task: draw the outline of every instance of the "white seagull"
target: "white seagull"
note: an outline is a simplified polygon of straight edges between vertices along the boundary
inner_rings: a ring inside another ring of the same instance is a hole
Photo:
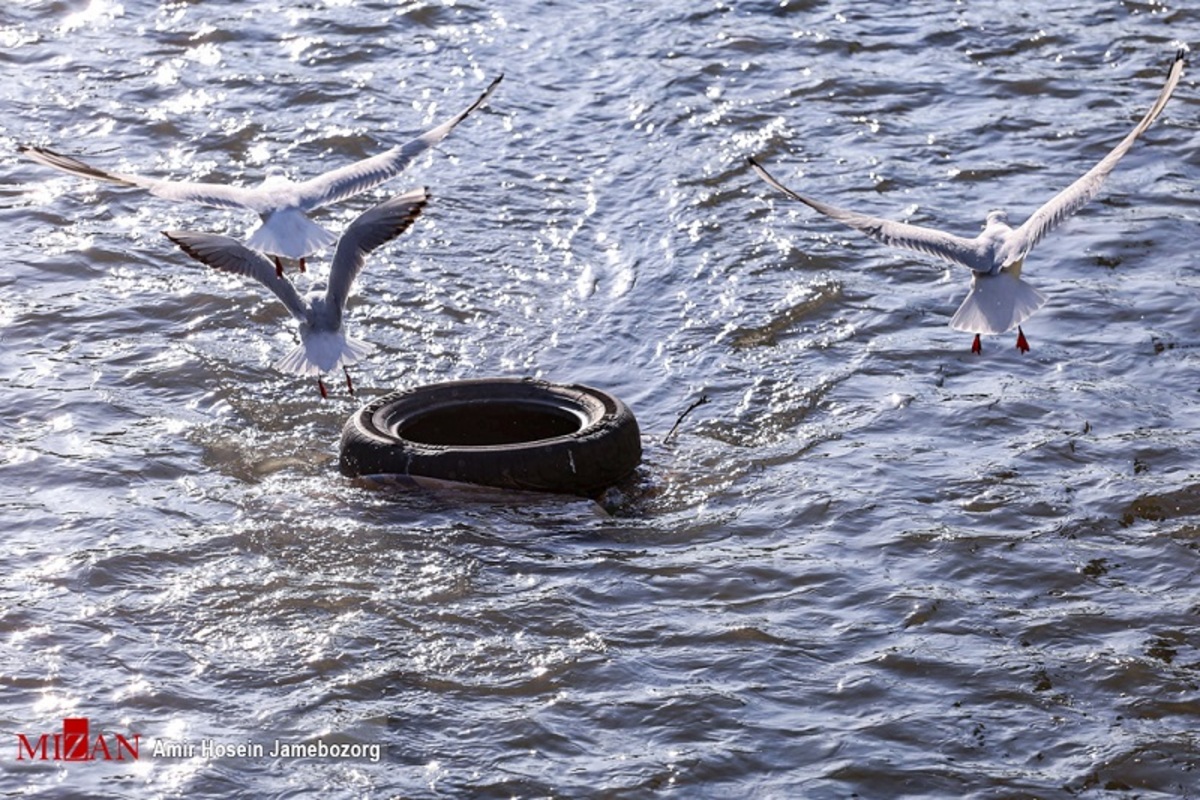
[[[165,235],[191,257],[216,269],[256,279],[272,291],[299,323],[300,344],[273,365],[283,372],[317,377],[318,388],[323,398],[329,396],[321,375],[342,366],[351,395],[355,392],[347,367],[373,351],[374,347],[367,342],[347,336],[343,324],[344,310],[355,279],[363,268],[367,254],[404,232],[421,213],[429,198],[429,190],[422,188],[409,191],[376,205],[353,220],[338,239],[330,270],[328,285],[316,284],[306,298],[302,298],[289,280],[280,275],[269,260],[230,237],[188,231],[164,231]]]
[[[378,186],[403,171],[415,158],[441,141],[471,113],[485,103],[502,79],[502,75],[492,82],[477,100],[459,114],[409,142],[302,182],[294,182],[280,174],[271,174],[258,186],[249,187],[157,179],[124,173],[103,171],[73,158],[44,148],[23,146],[18,149],[27,157],[44,165],[87,178],[145,189],[154,195],[170,200],[194,202],[222,208],[247,209],[259,214],[263,223],[251,233],[247,243],[250,247],[273,256],[278,274],[283,272],[281,257],[298,261],[300,270],[304,272],[306,257],[335,242],[335,235],[308,218],[308,212],[353,196]]]
[[[932,255],[973,270],[970,291],[949,324],[956,330],[975,333],[972,352],[981,353],[980,334],[999,334],[1018,328],[1017,348],[1024,353],[1030,349],[1020,325],[1046,302],[1045,296],[1020,278],[1023,263],[1030,250],[1048,233],[1097,195],[1103,182],[1139,136],[1159,116],[1181,77],[1185,51],[1179,50],[1171,64],[1165,84],[1153,106],[1132,131],[1113,150],[1084,175],[1048,201],[1017,228],[1009,227],[1007,213],[995,209],[987,214],[982,233],[971,239],[932,229],[853,212],[800,195],[778,182],[753,157],[747,160],[760,177],[775,188],[823,214],[885,244]]]

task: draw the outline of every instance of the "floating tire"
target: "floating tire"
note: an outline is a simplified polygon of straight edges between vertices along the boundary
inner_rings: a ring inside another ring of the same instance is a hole
[[[582,385],[563,385],[528,379],[479,379],[432,384],[389,394],[361,408],[345,423],[341,439],[339,468],[347,476],[399,475],[510,489],[592,496],[630,475],[641,461],[641,435],[633,414],[623,402],[605,392]]]

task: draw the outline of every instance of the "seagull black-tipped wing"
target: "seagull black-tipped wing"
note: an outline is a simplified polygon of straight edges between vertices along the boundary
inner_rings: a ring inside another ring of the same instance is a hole
[[[474,103],[452,118],[409,142],[397,146],[377,155],[331,171],[299,184],[296,188],[300,207],[306,210],[311,210],[363,192],[385,182],[401,172],[417,157],[440,142],[470,114],[484,104],[503,78],[502,74],[494,80]]]
[[[1095,197],[1105,180],[1120,160],[1130,149],[1136,140],[1157,118],[1170,98],[1180,78],[1184,64],[1185,53],[1181,49],[1176,55],[1170,67],[1166,81],[1156,101],[1135,128],[1110,152],[1090,170],[1043,205],[1020,226],[1011,240],[1011,252],[1003,253],[1005,263],[1011,263],[1024,257],[1045,235]]]
[[[169,200],[198,203],[221,208],[257,208],[256,190],[219,184],[155,179],[126,173],[105,171],[72,157],[44,148],[21,145],[20,152],[32,160],[44,165],[85,178],[131,187],[141,188],[155,195]]]
[[[401,194],[375,206],[362,214],[351,222],[338,241],[330,271],[326,300],[328,306],[339,310],[344,309],[354,281],[363,268],[367,254],[401,234],[410,227],[422,211],[429,199],[428,189],[420,188]]]
[[[815,210],[884,244],[927,254],[978,271],[988,271],[993,266],[984,249],[976,239],[969,239],[929,228],[894,221],[850,211],[800,195],[779,182],[753,158],[749,158],[748,162],[763,180],[786,195],[807,205]]]
[[[272,291],[283,303],[293,317],[304,322],[308,308],[289,280],[278,275],[276,266],[260,254],[247,248],[232,238],[212,234],[184,231],[163,231],[164,235],[180,247],[187,255],[217,270],[255,279]]]

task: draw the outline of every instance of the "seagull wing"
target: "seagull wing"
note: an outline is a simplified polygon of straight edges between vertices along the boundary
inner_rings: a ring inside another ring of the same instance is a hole
[[[993,265],[987,256],[986,248],[976,239],[969,239],[929,228],[898,222],[854,212],[805,197],[791,190],[775,179],[755,159],[749,158],[749,163],[763,180],[788,196],[841,223],[857,230],[878,241],[891,246],[919,252],[979,271],[989,271]]]
[[[1120,160],[1130,149],[1139,135],[1151,125],[1162,111],[1172,94],[1181,76],[1185,53],[1180,49],[1171,65],[1166,82],[1154,104],[1134,129],[1107,155],[1089,171],[1042,206],[1019,227],[1010,238],[1012,253],[1006,253],[1005,263],[1011,263],[1021,259],[1047,234],[1065,219],[1090,201],[1099,191],[1104,181]]]
[[[75,175],[95,180],[144,189],[155,195],[168,200],[194,202],[221,208],[257,208],[257,190],[220,184],[163,180],[116,172],[108,172],[92,166],[72,157],[44,148],[23,146],[18,149],[27,157],[41,164]]]
[[[220,271],[252,278],[260,282],[274,293],[297,320],[306,321],[308,308],[290,281],[278,275],[276,267],[262,255],[245,247],[235,239],[212,234],[183,231],[164,231],[164,235],[176,244],[189,256]]]
[[[422,188],[409,191],[376,205],[353,220],[339,239],[333,258],[326,295],[326,305],[340,312],[344,308],[354,281],[364,266],[366,255],[406,231],[421,213],[429,198],[429,190]]]
[[[331,171],[297,185],[296,189],[299,199],[299,206],[307,211],[342,200],[377,186],[403,171],[415,158],[441,141],[461,122],[470,114],[485,103],[502,79],[502,75],[494,80],[474,103],[454,117],[409,142],[397,146],[377,155]]]

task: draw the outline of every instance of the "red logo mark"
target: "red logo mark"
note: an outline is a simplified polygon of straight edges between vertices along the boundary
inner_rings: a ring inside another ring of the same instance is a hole
[[[62,733],[44,734],[32,740],[25,734],[17,734],[17,761],[105,761],[137,760],[139,755],[140,734],[132,734],[132,740],[119,734],[97,733],[94,737],[90,736],[90,720],[86,718],[64,718]]]

